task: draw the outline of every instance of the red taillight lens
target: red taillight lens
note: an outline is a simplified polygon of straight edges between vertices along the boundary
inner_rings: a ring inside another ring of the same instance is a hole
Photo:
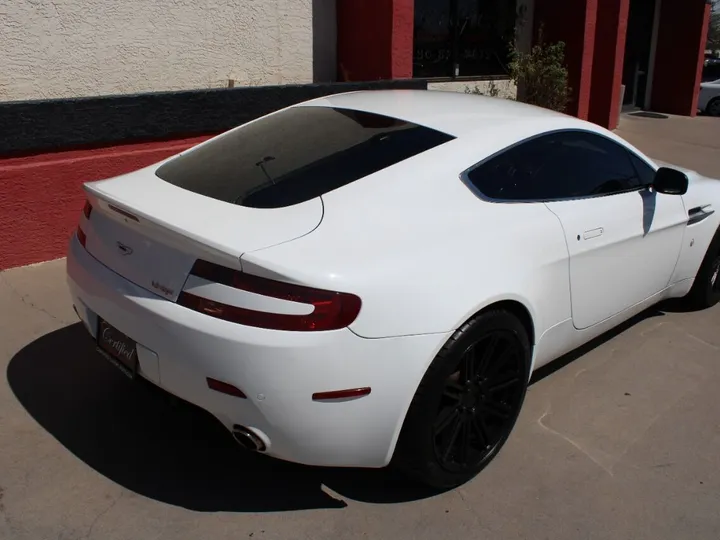
[[[92,205],[86,200],[84,204],[83,211],[83,213],[86,219],[89,219],[92,211]]]
[[[215,301],[183,291],[178,298],[178,304],[213,317],[249,326],[286,331],[323,331],[339,329],[349,326],[357,317],[361,308],[361,299],[355,295],[301,286],[253,276],[198,259],[190,273],[204,279],[260,295],[314,306],[313,312],[305,315],[280,314],[243,308]]]
[[[80,227],[78,227],[76,232],[78,240],[83,247],[86,247],[86,236],[85,234]]]

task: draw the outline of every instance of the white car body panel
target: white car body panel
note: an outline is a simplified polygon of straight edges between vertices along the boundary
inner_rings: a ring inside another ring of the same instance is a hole
[[[570,259],[570,276],[573,322],[578,329],[588,328],[605,320],[642,301],[668,286],[676,265],[687,222],[687,215],[681,197],[646,191],[638,191],[611,196],[551,202],[545,204],[557,216],[564,228]]]
[[[313,465],[380,467],[389,463],[409,404],[430,363],[455,330],[482,309],[501,301],[525,312],[532,324],[534,370],[663,299],[687,293],[720,220],[720,183],[686,170],[691,183],[687,195],[672,196],[643,191],[568,201],[511,204],[486,200],[463,180],[464,170],[524,139],[555,130],[585,130],[606,136],[654,163],[627,142],[592,123],[514,102],[445,92],[393,91],[341,94],[298,104],[355,109],[397,117],[452,134],[458,138],[304,203],[280,209],[254,209],[226,203],[172,186],[153,175],[159,165],[85,186],[93,209],[90,221],[81,216],[80,224],[87,237],[85,250],[74,236],[68,254],[68,283],[78,314],[94,336],[98,315],[138,342],[141,375],[164,389],[211,412],[230,430],[235,424],[250,428],[265,442],[270,456]],[[175,303],[181,291],[237,307],[284,314],[307,314],[308,304],[261,296],[188,274],[196,259],[204,259],[255,276],[358,295],[363,300],[359,316],[345,329],[316,332],[278,331],[240,325],[208,316]],[[370,386],[373,392],[361,398],[329,403],[312,402],[312,393]],[[240,399],[208,389],[206,376],[241,387],[248,399]],[[688,227],[688,209],[703,207],[709,214]],[[108,202],[140,218],[137,222],[107,208]],[[136,251],[129,257],[117,251],[116,241],[130,245]]]
[[[717,98],[720,98],[720,80],[718,81],[701,83],[698,100],[698,109],[703,112],[707,112],[710,102]]]

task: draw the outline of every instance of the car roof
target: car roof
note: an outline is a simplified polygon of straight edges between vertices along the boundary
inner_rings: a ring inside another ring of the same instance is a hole
[[[489,124],[495,129],[500,124],[523,122],[530,120],[554,119],[553,124],[558,125],[558,121],[567,128],[578,127],[587,127],[587,123],[578,119],[558,112],[508,99],[503,99],[451,91],[421,90],[366,90],[327,96],[298,104],[298,106],[322,106],[353,109],[392,117],[422,125],[458,137],[487,130]]]

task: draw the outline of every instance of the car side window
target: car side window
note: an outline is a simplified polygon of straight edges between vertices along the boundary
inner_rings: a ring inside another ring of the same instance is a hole
[[[631,151],[629,151],[631,158],[631,160],[638,174],[641,185],[646,186],[650,185],[653,183],[655,175],[655,170],[643,160]]]
[[[565,131],[538,137],[520,144],[490,159],[467,174],[468,180],[484,195],[494,199],[524,201],[539,201],[615,194],[640,188],[643,184],[627,150],[620,145],[602,136],[580,131]]]

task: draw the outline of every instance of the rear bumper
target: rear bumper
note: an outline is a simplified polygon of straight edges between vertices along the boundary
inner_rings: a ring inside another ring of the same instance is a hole
[[[73,236],[67,259],[68,285],[79,316],[94,336],[98,315],[138,342],[138,353],[141,375],[171,393],[210,412],[230,429],[235,423],[251,429],[264,440],[269,455],[290,461],[314,465],[333,466],[382,467],[389,462],[407,409],[427,366],[449,335],[437,334],[379,339],[363,339],[346,329],[327,332],[280,332],[242,326],[202,315],[159,297],[129,282],[94,259]],[[369,386],[372,393],[362,398],[339,402],[314,402],[312,393]],[[242,399],[213,391],[207,387],[207,376],[239,387],[248,398]]]

